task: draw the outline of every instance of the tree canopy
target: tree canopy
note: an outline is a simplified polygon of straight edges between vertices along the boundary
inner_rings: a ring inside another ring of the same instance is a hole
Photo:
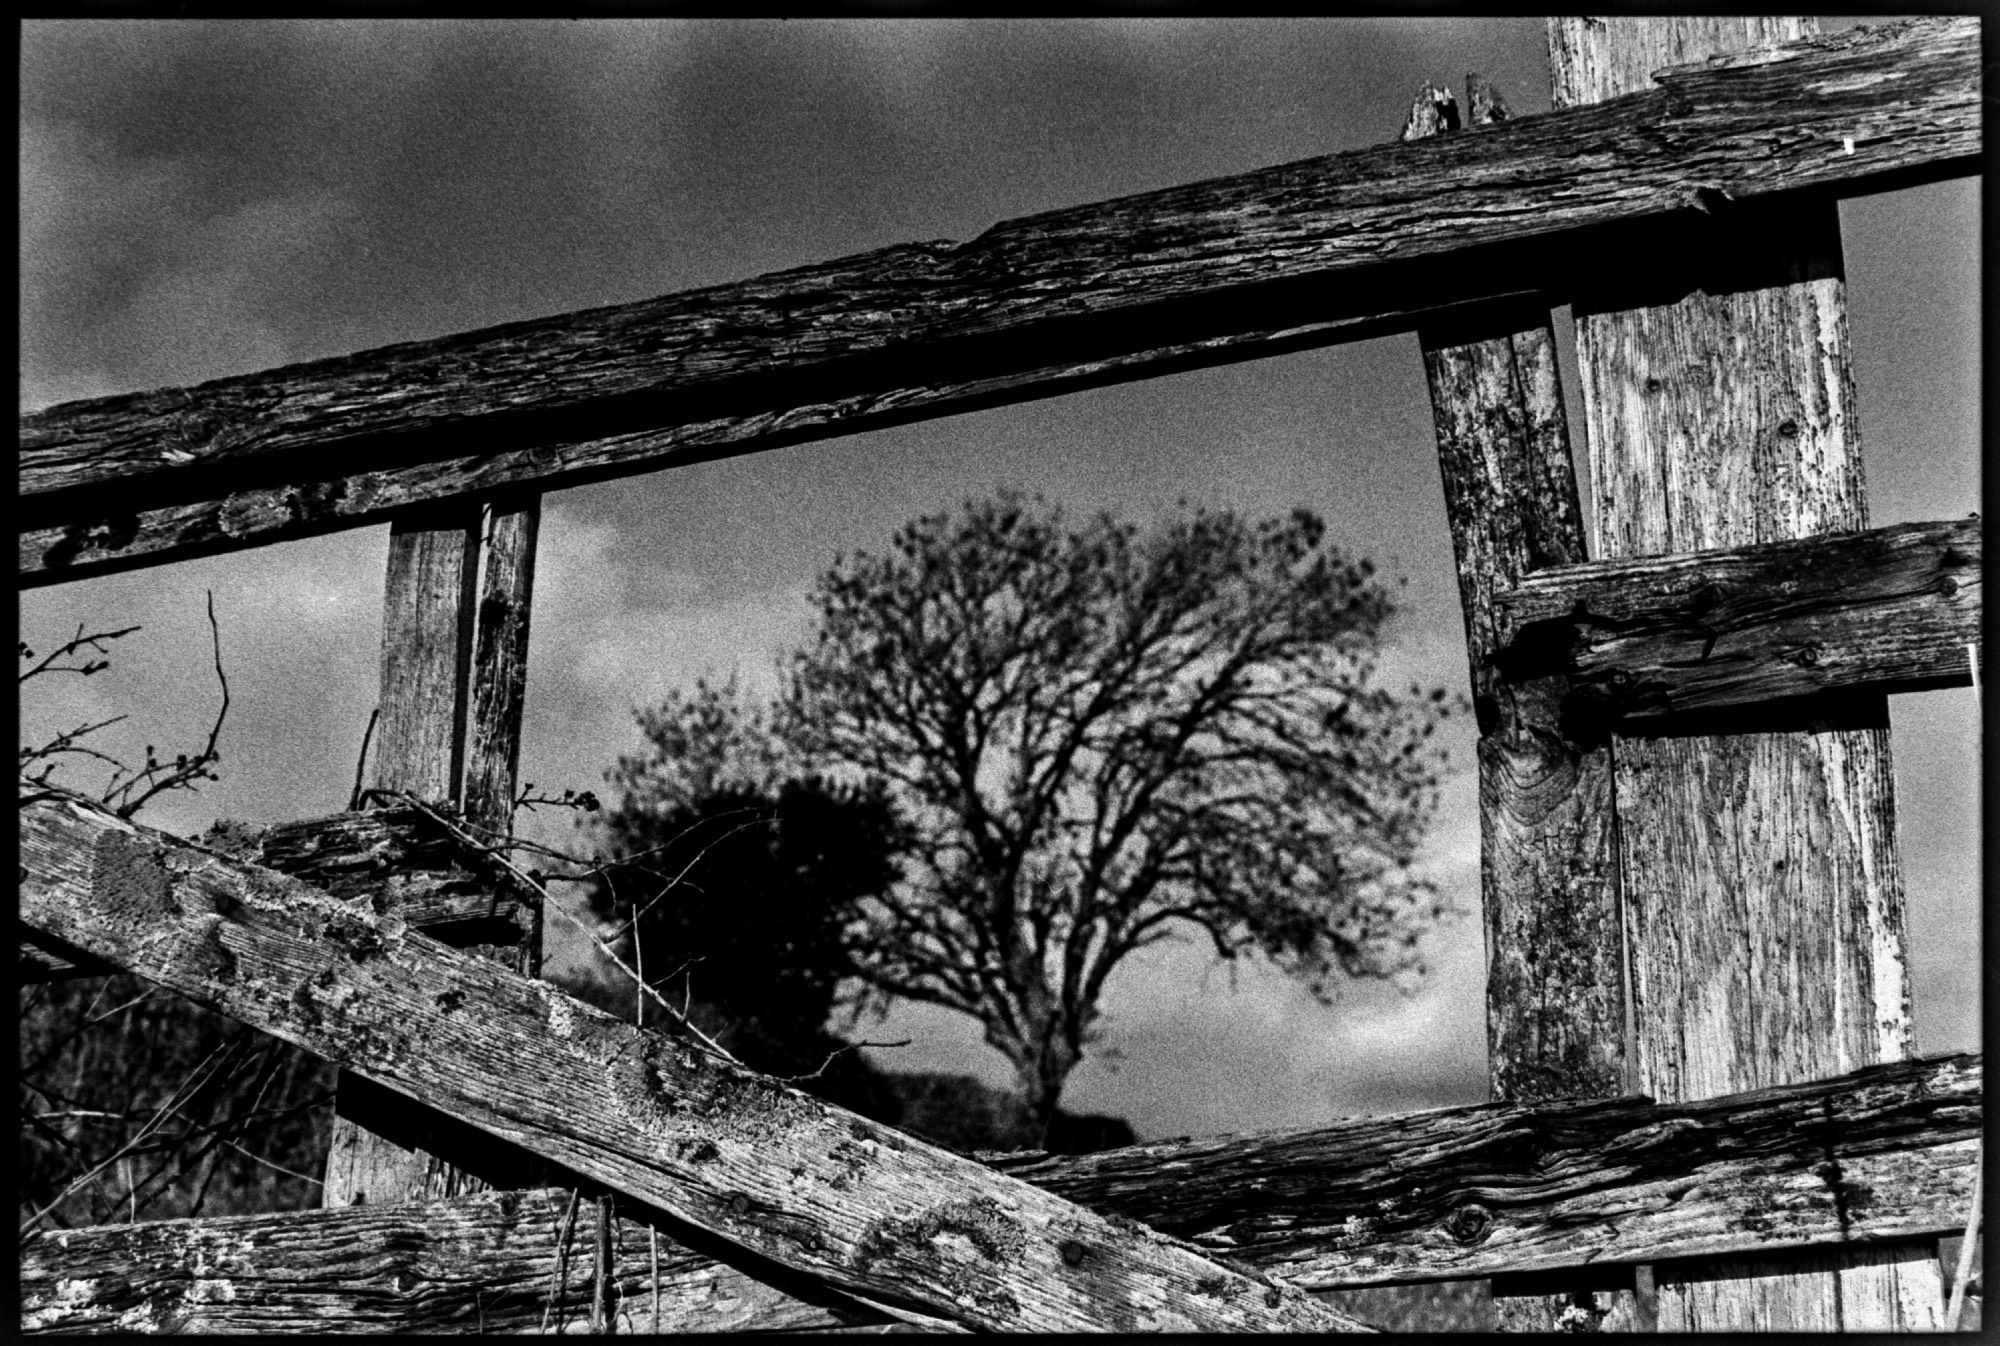
[[[887,551],[838,557],[813,590],[818,631],[789,661],[781,695],[768,709],[744,705],[731,688],[700,687],[641,716],[652,752],[623,761],[612,779],[655,809],[722,784],[809,775],[876,791],[895,811],[899,869],[892,881],[847,892],[841,940],[859,1003],[879,1007],[900,996],[969,1013],[1013,1066],[1036,1117],[1053,1117],[1064,1082],[1096,1035],[1106,978],[1131,953],[1183,931],[1200,931],[1224,960],[1261,953],[1328,999],[1340,976],[1386,976],[1416,967],[1418,935],[1445,909],[1440,892],[1411,865],[1435,806],[1443,759],[1430,739],[1448,707],[1444,689],[1389,691],[1375,673],[1392,599],[1367,560],[1346,557],[1309,511],[1252,524],[1230,511],[1182,508],[1149,531],[1102,514],[1073,527],[1041,499],[1005,494],[906,524]]]

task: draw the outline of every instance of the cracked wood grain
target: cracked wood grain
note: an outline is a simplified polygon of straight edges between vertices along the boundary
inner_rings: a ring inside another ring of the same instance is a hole
[[[1570,715],[1586,721],[1661,717],[1840,690],[1907,691],[1970,684],[1969,644],[1979,641],[1982,613],[1982,529],[1975,519],[1909,524],[1714,551],[1600,561],[1552,568],[1526,578],[1496,598],[1499,632],[1495,665],[1509,680],[1566,675]]]
[[[849,1292],[969,1326],[1008,1330],[1360,1330],[1360,1325],[1299,1290],[1135,1223],[1102,1217],[1050,1193],[812,1098],[777,1081],[611,1017],[542,983],[409,930],[405,922],[343,905],[301,883],[119,819],[83,798],[61,794],[21,806],[22,921],[51,937],[127,969],[604,1186],[634,1197],[749,1253]]]
[[[503,501],[432,504],[398,517],[391,531],[385,587],[379,732],[371,780],[379,793],[407,792],[434,805],[456,807],[471,825],[496,838],[510,835],[540,498],[532,495]],[[436,1144],[451,1131],[447,1120],[349,1072],[341,1072],[321,1198],[331,1207],[455,1194],[485,1185],[523,1186],[535,1179],[533,1164],[499,1178],[479,1178],[439,1159]],[[537,975],[540,959],[539,902],[516,902],[502,921],[497,903],[487,920],[431,926],[436,938],[478,941],[473,951],[525,975]],[[522,891],[482,857],[463,857],[485,873],[495,893]],[[386,898],[394,885],[386,883],[371,896]]]
[[[1741,203],[1806,191],[1854,191],[1975,171],[1981,149],[1978,20],[1960,17],[1854,31],[1741,62],[1660,70],[1655,88],[1596,106],[1515,119],[1486,133],[1362,150],[1004,222],[968,243],[916,243],[728,285],[369,351],[200,385],[64,404],[22,419],[20,583],[38,584],[363,525],[422,502],[530,485],[545,489],[1415,326],[1426,314],[1457,303],[1544,290],[1573,272],[1581,230],[1638,228],[1627,243],[1643,249],[1680,236],[1712,199]]]
[[[1492,1104],[1344,1121],[1310,1131],[1167,1141],[1086,1156],[982,1155],[990,1166],[1106,1215],[1138,1221],[1314,1290],[1465,1276],[1565,1272],[1594,1275],[1672,1253],[1865,1245],[1957,1228],[1970,1195],[1984,1086],[1980,1058],[1957,1056],[1871,1067],[1848,1076],[1690,1104],[1657,1104],[1641,1098],[1547,1105]],[[558,1188],[411,1205],[43,1232],[23,1249],[23,1323],[33,1331],[82,1332],[174,1323],[186,1330],[281,1330],[323,1313],[327,1322],[409,1332],[470,1325],[481,1312],[490,1331],[538,1323],[568,1191]],[[684,1229],[662,1224],[661,1330],[793,1330],[865,1321],[871,1316],[801,1288],[766,1285],[688,1245]],[[618,1227],[617,1330],[654,1331],[645,1210],[628,1205]],[[562,1310],[574,1318],[586,1300],[579,1268],[563,1283]]]
[[[1624,1091],[1627,1057],[1626,1006],[1609,745],[1603,733],[1580,734],[1563,712],[1570,690],[1564,669],[1546,669],[1537,678],[1502,679],[1493,658],[1500,643],[1496,594],[1539,569],[1585,559],[1585,539],[1548,301],[1467,311],[1419,329],[1455,560],[1480,739],[1477,746],[1481,831],[1481,907],[1486,931],[1488,1059],[1493,1098],[1509,1102],[1614,1096]],[[1575,1289],[1553,1295],[1507,1296],[1495,1310],[1513,1331],[1549,1327]],[[1451,101],[1425,86],[1402,133],[1405,140],[1448,134],[1457,117]],[[1498,94],[1479,75],[1467,74],[1467,129],[1482,132],[1504,116]]]
[[[1908,1055],[1912,1039],[1902,883],[1896,841],[1886,702],[1880,695],[1842,692],[1813,699],[1810,710],[1747,709],[1704,728],[1630,726],[1614,739],[1615,785],[1639,1090],[1667,1099],[1686,1099],[1824,1076]],[[1601,559],[1694,552],[1858,530],[1867,526],[1836,203],[1807,197],[1763,209],[1723,193],[1701,197],[1677,245],[1582,274],[1571,287],[1596,510],[1593,554]],[[1942,1299],[1934,1250],[1913,1243],[1863,1260],[1832,1254],[1812,1264],[1679,1264],[1658,1278],[1659,1328],[1911,1330],[1938,1326]],[[1763,45],[1811,35],[1815,21],[1791,18],[1561,19],[1548,23],[1557,106],[1584,104],[1648,87],[1647,71],[1667,62],[1723,55],[1716,68],[1763,68]]]

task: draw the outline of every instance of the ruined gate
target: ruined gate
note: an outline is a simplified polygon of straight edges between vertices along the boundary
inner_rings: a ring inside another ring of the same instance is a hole
[[[1944,18],[1814,40],[1796,21],[1554,22],[1556,112],[1499,122],[1472,97],[1466,134],[1414,117],[1404,143],[1004,223],[966,245],[917,244],[726,286],[172,390],[65,405],[23,419],[20,584],[34,585],[390,520],[378,789],[477,840],[508,827],[540,489],[1397,329],[1421,335],[1460,574],[1478,716],[1494,1105],[1340,1124],[1322,1131],[982,1166],[598,1014],[532,979],[536,894],[501,871],[481,898],[372,914],[257,858],[193,847],[59,794],[23,803],[23,934],[46,948],[132,970],[345,1067],[327,1211],[40,1235],[24,1255],[31,1326],[533,1326],[580,1184],[620,1195],[629,1226],[607,1227],[592,1294],[626,1327],[823,1326],[895,1319],[985,1327],[1345,1327],[1305,1290],[1490,1275],[1510,1325],[1920,1327],[1939,1319],[1933,1237],[1963,1226],[1971,1199],[1981,1083],[1976,1059],[1911,1062],[1883,695],[1967,680],[1982,590],[1976,520],[1867,528],[1847,371],[1834,198],[1978,170],[1979,22]],[[1598,531],[1584,537],[1548,312],[1574,305]],[[449,1195],[525,1150],[547,1165],[531,1191]],[[329,1280],[335,1249],[399,1250]],[[1647,260],[1596,271],[1578,257]]]

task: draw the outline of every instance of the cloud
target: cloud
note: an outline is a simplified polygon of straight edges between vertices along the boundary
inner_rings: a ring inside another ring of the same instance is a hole
[[[22,410],[27,411],[72,398],[196,383],[328,352],[298,337],[312,310],[315,264],[337,251],[332,242],[354,217],[352,205],[331,191],[310,189],[259,197],[221,211],[206,192],[207,175],[195,159],[125,153],[103,136],[79,126],[24,117],[21,130]]]

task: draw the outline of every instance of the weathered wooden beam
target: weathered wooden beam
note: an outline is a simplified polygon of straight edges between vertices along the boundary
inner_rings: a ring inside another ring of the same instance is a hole
[[[1612,750],[1639,1090],[1667,1100],[1701,1097],[1840,1073],[1857,1065],[1906,1057],[1913,1043],[1903,903],[1885,698],[1841,691],[1785,718],[1745,713],[1698,733],[1672,724],[1617,735]],[[1867,528],[1837,212],[1831,200],[1800,199],[1760,212],[1712,194],[1673,248],[1597,257],[1570,287],[1596,503],[1592,554],[1600,560],[1709,550]],[[1675,1265],[1656,1274],[1659,1330],[1916,1330],[1939,1327],[1942,1297],[1935,1249],[1915,1243],[1776,1266],[1754,1260]],[[1550,20],[1555,105],[1568,106],[1630,95],[1661,62],[1723,54],[1724,63],[1768,60],[1767,44],[1812,35],[1812,19],[1739,17],[1637,18]]]
[[[1981,523],[1975,519],[1902,525],[1697,553],[1600,561],[1543,570],[1496,597],[1501,641],[1491,666],[1512,681],[1567,676],[1571,716],[1588,721],[1643,718],[1742,705],[1837,690],[1907,691],[1970,683],[1968,644],[1979,641],[1982,612]]]
[[[411,927],[453,945],[514,943],[534,924],[536,896],[489,856],[467,846],[414,806],[398,805],[249,829],[221,822],[199,840],[210,849],[298,878],[342,901],[365,901],[378,913],[393,912]]]
[[[489,835],[512,836],[536,553],[539,533],[541,496],[513,494],[490,503],[484,513],[479,584],[473,632],[461,803],[466,818]],[[539,925],[529,945],[539,951]]]
[[[544,1188],[512,1192],[486,1192],[417,1204],[354,1207],[39,1232],[24,1245],[20,1262],[21,1329],[25,1335],[123,1333],[525,1333],[578,1331],[586,1322],[596,1280],[583,1221],[590,1204],[572,1208],[569,1189]],[[619,1219],[614,1236],[623,1251],[611,1286],[617,1334],[809,1330],[894,1322],[888,1315],[796,1281],[781,1290],[714,1259],[640,1219]]]
[[[1129,1222],[1113,1222],[1031,1185],[861,1118],[716,1056],[613,1018],[542,983],[410,931],[403,922],[340,903],[305,885],[117,818],[79,796],[56,796],[22,804],[20,918],[27,925],[278,1037],[780,1265],[848,1291],[972,1326],[1000,1329],[1354,1330],[1360,1325],[1296,1289]]]
[[[220,821],[199,839],[204,847],[298,878],[342,901],[364,901],[377,913],[393,912],[411,927],[456,947],[518,943],[539,919],[538,897],[485,855],[469,848],[414,807],[404,805],[252,828]],[[20,971],[26,981],[115,974],[119,969],[96,960],[76,958],[71,951],[40,948],[23,939]]]
[[[461,804],[484,511],[476,501],[433,502],[397,517],[391,527],[384,590],[377,733],[367,778],[376,794],[407,792],[429,803],[455,808]],[[382,1095],[364,1079],[342,1070],[336,1086],[336,1104],[320,1198],[326,1206],[398,1202],[474,1190],[485,1183],[439,1160],[420,1127],[401,1144],[362,1122],[362,1117],[396,1112],[396,1097]],[[521,972],[527,955],[516,929],[507,945],[475,945],[479,952]]]
[[[983,1155],[991,1166],[1109,1216],[1138,1221],[1315,1290],[1448,1278],[1562,1271],[1605,1278],[1606,1269],[1673,1255],[1868,1243],[1962,1227],[1981,1122],[1983,1071],[1979,1057],[1957,1056],[1874,1067],[1837,1079],[1676,1106],[1635,1099],[1541,1105],[1493,1104],[1344,1121],[1310,1131],[1170,1141],[1083,1156]],[[560,1189],[411,1205],[43,1232],[23,1249],[24,1322],[38,1331],[109,1330],[178,1321],[185,1330],[280,1329],[317,1305],[327,1323],[406,1331],[537,1322],[555,1274],[566,1193]],[[650,1232],[660,1232],[662,1330],[785,1330],[863,1320],[850,1303],[800,1300],[801,1286],[769,1287],[686,1245],[675,1228],[620,1221],[617,1237],[618,1330],[651,1330]],[[574,1319],[586,1301],[580,1225],[557,1307]]]
[[[1508,1102],[1614,1097],[1626,1091],[1626,1010],[1609,745],[1602,733],[1581,733],[1562,713],[1570,688],[1560,668],[1531,679],[1501,680],[1491,660],[1499,639],[1496,595],[1536,570],[1585,559],[1584,531],[1549,308],[1546,301],[1466,311],[1419,329],[1459,586],[1477,720],[1481,848],[1481,907],[1486,929],[1488,1060],[1493,1099]],[[1571,1305],[1569,1293],[1496,1302],[1496,1321],[1507,1330],[1548,1330]],[[1448,133],[1451,105],[1426,85],[1405,127],[1404,139]],[[1496,124],[1498,102],[1489,84],[1469,73],[1461,124],[1480,133]]]
[[[1981,151],[1979,21],[1959,17],[1855,31],[1740,62],[1661,70],[1656,88],[1602,105],[1522,118],[1481,134],[1375,148],[1004,222],[969,243],[922,242],[710,289],[403,345],[200,385],[67,404],[22,418],[20,583],[32,585],[358,526],[422,502],[532,484],[545,489],[1413,326],[1440,307],[1560,287],[1574,270],[1580,230],[1640,228],[1624,245],[1642,249],[1678,237],[1714,203],[1814,191],[1855,191],[1975,171]]]

